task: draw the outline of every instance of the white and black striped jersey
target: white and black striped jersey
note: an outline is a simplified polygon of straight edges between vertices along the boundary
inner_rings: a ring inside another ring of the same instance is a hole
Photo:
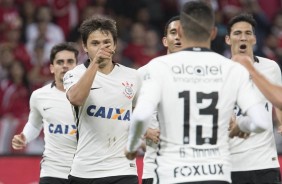
[[[245,171],[266,169],[273,168],[279,168],[279,164],[274,136],[272,129],[259,133],[251,133],[247,139],[237,138],[230,139],[230,144],[232,167],[232,171]],[[275,61],[260,57],[255,57],[254,67],[270,81],[275,84],[281,85],[281,71],[278,65]],[[258,95],[263,101],[265,105],[265,110],[268,114],[268,121],[272,126],[272,111],[273,107],[271,102],[267,100],[264,96],[254,84],[255,91]],[[235,110],[236,116],[242,116],[243,114],[240,108],[236,106]]]
[[[141,85],[141,80],[138,74],[137,70],[129,68],[116,63],[114,68],[110,74],[106,75],[98,71],[97,72],[88,97],[83,105],[77,109],[78,127],[78,144],[76,153],[73,162],[71,173],[72,176],[84,178],[97,178],[122,175],[136,175],[137,173],[135,161],[131,161],[127,160],[124,154],[124,150],[128,137],[128,132],[132,110],[135,104],[137,94]],[[64,86],[66,90],[69,90],[80,78],[86,70],[90,62],[87,61],[66,73],[64,77]]]
[[[158,116],[160,125],[161,139],[158,152],[156,159],[157,166],[156,173],[156,177],[160,183],[174,183],[218,180],[223,181],[231,182],[231,167],[229,145],[228,140],[228,127],[235,103],[238,103],[244,112],[252,106],[259,103],[260,99],[255,94],[247,70],[240,65],[216,53],[204,48],[192,48],[186,50],[153,59],[146,67],[147,72],[144,76],[144,78],[138,101],[147,101],[157,107]]]
[[[41,166],[40,177],[51,177],[62,178],[67,179],[69,174],[77,144],[76,135],[77,128],[76,130],[75,120],[72,111],[71,105],[67,99],[65,93],[57,89],[54,84],[49,84],[34,91],[31,96],[30,101],[30,112],[28,120],[28,123],[30,123],[35,127],[39,127],[43,125],[44,133],[45,149],[43,153],[43,157],[41,161]]]

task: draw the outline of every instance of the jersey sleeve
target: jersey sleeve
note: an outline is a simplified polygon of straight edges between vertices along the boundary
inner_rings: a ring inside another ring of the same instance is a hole
[[[135,107],[137,102],[137,100],[140,94],[140,90],[142,85],[142,79],[139,73],[139,71],[136,76],[136,79],[137,83],[136,81],[137,87],[136,92],[132,102],[132,106]]]
[[[36,138],[39,134],[43,127],[42,116],[39,110],[38,109],[38,103],[37,97],[38,93],[34,92],[35,93],[32,93],[30,100],[30,111],[28,119],[28,121],[25,126],[23,130],[23,132],[26,137],[27,142],[29,142]]]
[[[153,63],[149,64],[143,72],[142,78],[142,86],[140,92],[140,98],[139,96],[138,101],[140,100],[144,100],[149,102],[153,104],[156,108],[160,100],[161,95],[161,91],[163,76],[162,78],[163,73],[166,69],[161,62],[156,63],[158,62],[151,61],[155,63]]]
[[[66,92],[76,83],[77,83],[80,77],[81,76],[78,76],[74,70],[72,70],[68,71],[64,76],[63,81],[64,88],[66,91]]]
[[[139,68],[138,71],[141,81],[146,79],[148,77],[149,73],[147,69],[146,69],[149,64],[148,64],[144,66]],[[149,126],[150,128],[154,128],[154,129],[159,127],[159,125],[157,117],[157,111],[154,111],[154,113],[150,120]]]
[[[30,123],[35,127],[37,128],[41,128],[42,126],[42,116],[38,108],[38,103],[41,103],[39,102],[38,101],[38,97],[37,99],[38,93],[34,93],[31,95],[30,102],[30,111],[28,121]]]

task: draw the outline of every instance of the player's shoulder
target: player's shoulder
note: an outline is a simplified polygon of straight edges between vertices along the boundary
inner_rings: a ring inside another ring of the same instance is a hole
[[[74,77],[75,76],[79,76],[83,74],[86,69],[85,62],[84,64],[80,64],[75,67],[72,69],[66,72],[63,78],[64,82],[65,81]]]
[[[137,69],[128,67],[121,64],[115,63],[115,65],[116,69],[124,72],[128,74],[128,73],[131,74],[129,73],[133,74],[138,75],[138,73]]]
[[[279,67],[279,66],[276,61],[266,58],[258,56],[255,56],[256,61],[260,64],[262,65],[266,65],[276,67],[280,68]]]
[[[37,98],[43,96],[50,95],[51,92],[54,85],[55,85],[54,82],[51,82],[45,85],[40,88],[37,89],[32,92],[31,98]]]
[[[80,64],[74,67],[73,69],[68,71],[67,73],[74,73],[84,71],[86,70],[88,66],[84,63],[83,63],[81,64]]]

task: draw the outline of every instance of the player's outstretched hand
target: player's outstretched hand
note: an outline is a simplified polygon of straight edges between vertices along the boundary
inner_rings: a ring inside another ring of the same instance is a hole
[[[244,139],[248,138],[250,134],[242,131],[240,130],[238,125],[236,121],[236,117],[237,116],[233,115],[230,120],[229,127],[229,137],[231,138],[235,137],[244,138]]]
[[[133,152],[128,152],[125,148],[125,154],[126,158],[130,160],[134,160],[135,159],[137,155],[137,151]]]
[[[14,136],[12,140],[12,145],[13,149],[18,150],[23,149],[26,145],[26,139],[23,133],[21,133],[19,134]]]
[[[158,143],[160,139],[159,138],[160,134],[160,130],[158,129],[156,129],[148,128],[145,135],[144,134],[144,138],[152,140],[156,145]]]

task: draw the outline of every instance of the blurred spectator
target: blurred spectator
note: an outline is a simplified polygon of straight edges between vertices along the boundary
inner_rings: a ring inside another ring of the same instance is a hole
[[[262,57],[264,57],[268,58],[277,62],[278,60],[277,54],[277,50],[279,47],[279,40],[277,36],[271,33],[269,33],[266,37],[264,41],[264,43],[262,49]]]
[[[227,47],[225,43],[225,37],[227,33],[227,29],[226,26],[223,21],[224,21],[223,17],[223,13],[222,12],[217,10],[216,12],[215,10],[215,22],[217,29],[217,34],[216,38],[212,41],[211,45],[211,49],[216,52],[223,55],[225,50],[227,49]]]
[[[282,49],[282,10],[281,10],[275,15],[271,29],[272,32],[278,37],[279,41],[279,47],[281,47]]]
[[[161,43],[161,39],[158,34],[156,30],[152,29],[150,29],[146,31],[146,32],[144,40],[145,40],[144,45],[139,56],[135,58],[134,63],[134,68],[138,68],[147,64],[152,59],[161,55],[161,51],[165,48],[163,48]]]
[[[57,25],[51,22],[52,18],[51,9],[47,6],[42,6],[37,9],[36,16],[36,22],[31,24],[27,28],[27,44],[26,46],[29,53],[32,57],[35,55],[34,51],[35,45],[36,45],[38,41],[40,41],[44,42],[44,61],[49,61],[49,56],[51,49],[54,45],[62,42],[65,41],[64,35],[62,29]]]
[[[94,5],[88,5],[90,6],[86,6],[82,11],[82,14],[80,15],[80,19],[78,24],[74,27],[72,29],[70,32],[69,36],[67,37],[67,41],[73,42],[77,42],[80,38],[79,27],[83,20],[84,20],[91,16],[95,15],[104,14],[104,8],[100,7],[92,6]]]
[[[254,51],[255,54],[260,56],[261,54],[262,56],[262,49],[264,42],[264,40],[266,36],[269,32],[270,31],[271,23],[270,21],[264,12],[263,12],[259,3],[257,0],[240,0],[242,7],[243,11],[252,14],[257,23],[256,30],[255,29],[256,39],[256,47]]]
[[[144,47],[146,31],[144,25],[140,23],[134,23],[131,28],[130,33],[130,40],[125,49],[124,50],[123,55],[133,62],[137,68],[138,64],[136,64],[136,62],[139,58],[141,54]]]
[[[34,22],[36,21],[34,20],[36,8],[37,8],[33,1],[34,0],[24,0],[19,8],[20,12],[20,15],[22,19],[21,39],[22,42],[26,43],[27,40],[26,35],[26,30],[28,26]]]
[[[73,26],[78,24],[78,9],[76,5],[76,1],[72,0],[49,0],[49,3],[52,8],[53,16],[54,14],[55,23],[62,29],[64,33],[64,37],[67,38],[71,29]]]
[[[1,81],[0,86],[0,104],[1,102],[0,111],[0,153],[11,153],[11,141],[14,134],[20,133],[27,119],[29,111],[29,105],[28,105],[31,92],[29,86],[27,78],[27,73],[22,62],[14,61],[9,68],[9,76],[7,80]]]
[[[50,72],[49,65],[49,59],[46,61],[44,57],[44,47],[45,45],[44,40],[39,40],[41,39],[37,40],[34,46],[33,54],[34,54],[32,58],[33,67],[32,68],[28,75],[28,77],[30,84],[32,90],[39,89],[37,88],[41,87],[48,82],[54,78]]]
[[[263,11],[270,21],[272,21],[275,15],[281,8],[282,4],[281,0],[258,0],[258,1],[260,5],[263,9],[262,11]]]
[[[117,40],[117,44],[116,48],[115,53],[113,56],[113,61],[117,63],[119,63],[128,67],[134,68],[134,63],[123,55],[123,51],[125,48],[126,44],[122,39],[118,38]]]
[[[144,6],[139,7],[136,12],[134,18],[134,22],[138,22],[144,25],[146,29],[150,28],[152,26],[151,23],[151,15],[149,14],[149,10],[147,6],[146,5],[142,5]]]
[[[14,55],[12,49],[9,44],[2,44],[4,43],[0,44],[0,56],[1,54],[0,61],[0,82],[8,78],[8,69],[12,64],[14,60]]]
[[[27,71],[30,71],[32,67],[30,55],[26,49],[25,45],[22,41],[21,43],[21,32],[22,24],[17,24],[11,23],[6,26],[6,31],[5,31],[3,43],[7,44],[12,49],[14,56],[15,59],[21,62],[23,62],[24,66]],[[20,19],[19,21],[21,22]]]
[[[11,23],[15,23],[16,24],[19,17],[19,13],[17,8],[14,2],[14,0],[1,0],[0,3],[0,41],[4,38],[2,37],[4,32],[5,31],[7,30],[6,27],[7,26]]]

